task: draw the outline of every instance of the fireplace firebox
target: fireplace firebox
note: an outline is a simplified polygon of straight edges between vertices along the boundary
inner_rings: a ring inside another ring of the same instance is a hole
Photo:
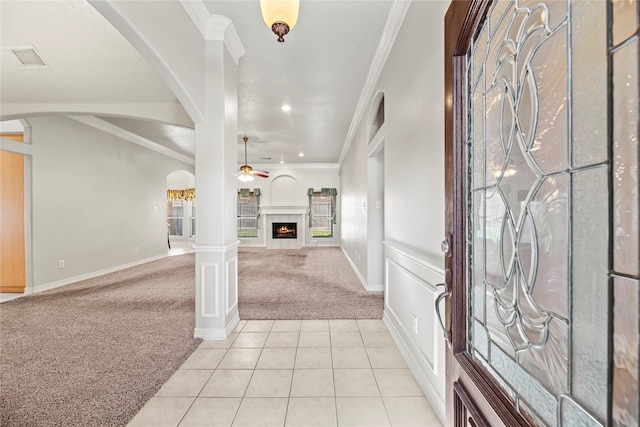
[[[297,239],[297,222],[272,222],[272,239]]]

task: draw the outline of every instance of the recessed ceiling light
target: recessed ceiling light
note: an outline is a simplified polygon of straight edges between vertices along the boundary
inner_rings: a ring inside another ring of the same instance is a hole
[[[280,164],[284,164],[284,160],[280,160]]]
[[[304,153],[302,151],[299,153],[299,157],[304,157]]]
[[[292,110],[291,106],[285,104],[281,107],[282,111],[283,111],[287,112]]]

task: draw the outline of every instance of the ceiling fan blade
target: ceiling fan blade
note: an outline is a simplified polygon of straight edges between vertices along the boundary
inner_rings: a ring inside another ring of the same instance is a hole
[[[268,173],[266,174],[263,173],[259,171],[253,171],[252,175],[264,178],[268,178],[269,177]]]

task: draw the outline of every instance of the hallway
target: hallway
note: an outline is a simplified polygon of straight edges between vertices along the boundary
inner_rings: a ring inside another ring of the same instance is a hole
[[[403,359],[383,322],[379,319],[363,320],[283,320],[241,321],[226,341],[204,341],[181,367],[147,403],[131,422],[129,426],[267,426],[437,426],[441,425]]]

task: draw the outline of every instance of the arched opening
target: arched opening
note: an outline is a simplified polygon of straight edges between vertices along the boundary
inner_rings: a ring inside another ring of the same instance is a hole
[[[370,144],[384,124],[385,120],[385,111],[384,92],[380,91],[376,95],[373,100],[370,107],[368,118],[368,141]]]
[[[195,239],[196,227],[195,177],[192,173],[182,170],[177,170],[167,175],[167,203],[166,207],[167,217],[167,243],[169,255],[178,255],[191,252],[193,251],[192,246]]]

